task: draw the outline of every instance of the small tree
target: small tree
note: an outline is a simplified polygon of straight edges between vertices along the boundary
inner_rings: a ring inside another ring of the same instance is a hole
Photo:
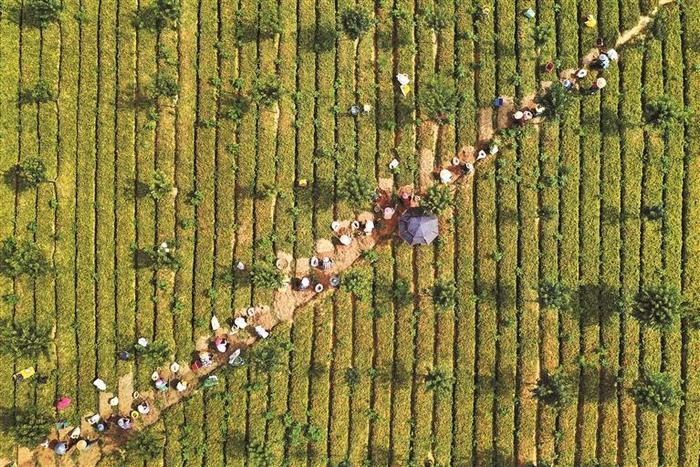
[[[567,112],[577,100],[577,98],[573,93],[566,89],[562,83],[556,82],[547,89],[544,94],[537,96],[536,101],[545,108],[544,115],[549,118],[554,119],[558,119],[564,116]]]
[[[158,433],[156,433],[151,429],[144,429],[136,432],[124,445],[125,457],[132,462],[138,461],[142,463],[154,460],[160,457],[164,446],[164,437]]]
[[[341,284],[343,289],[354,295],[358,300],[362,301],[371,297],[372,291],[372,281],[368,271],[363,269],[356,268],[345,273],[342,278]]]
[[[452,195],[450,189],[447,185],[435,184],[430,187],[422,200],[422,204],[427,210],[436,215],[440,215],[448,208],[452,205]]]
[[[373,199],[375,192],[375,185],[367,178],[356,173],[349,175],[339,189],[338,196],[343,200],[347,201],[353,208],[362,209]]]
[[[161,97],[172,99],[178,96],[179,86],[177,81],[173,76],[163,73],[159,73],[155,78],[151,86],[151,93],[154,99]]]
[[[641,409],[657,413],[663,413],[672,411],[679,405],[682,394],[680,390],[676,388],[669,375],[665,373],[646,373],[634,383],[633,387],[630,389],[630,393],[635,402]]]
[[[133,26],[139,29],[149,29],[155,31],[160,31],[168,27],[175,27],[179,21],[180,15],[180,4],[179,0],[157,0],[151,5],[139,8],[133,19]]]
[[[180,261],[175,254],[172,248],[162,244],[152,248],[139,250],[136,253],[136,262],[138,267],[148,267],[155,271],[165,268],[173,270],[179,269],[180,265]]]
[[[267,289],[274,289],[282,287],[285,281],[285,278],[281,271],[280,271],[273,266],[267,263],[257,263],[251,268],[250,279],[251,283],[256,287]]]
[[[544,24],[539,24],[534,27],[532,34],[535,45],[538,50],[542,48],[551,38],[553,33],[551,26]]]
[[[248,354],[248,360],[252,368],[256,371],[266,373],[271,373],[281,369],[284,365],[283,354],[293,351],[293,345],[288,341],[282,341],[273,338],[261,341],[251,348]]]
[[[58,22],[63,8],[62,4],[60,0],[26,0],[23,9],[23,16],[26,22],[31,26],[40,28],[44,28],[55,22]]]
[[[51,102],[56,100],[56,95],[52,86],[46,80],[40,79],[32,86],[21,90],[19,97],[19,102],[21,105],[28,104],[38,104]]]
[[[424,16],[425,22],[429,28],[437,32],[448,27],[452,23],[454,19],[447,11],[442,8],[435,9],[429,9],[424,12]]]
[[[258,32],[261,38],[266,39],[272,38],[277,34],[281,33],[282,29],[280,22],[280,17],[279,12],[275,10],[276,11],[265,11],[261,12],[258,22]]]
[[[262,106],[269,107],[273,105],[281,98],[283,91],[281,84],[277,76],[270,75],[268,76],[259,78],[254,81],[253,88],[253,97],[256,102]]]
[[[166,341],[157,340],[150,343],[145,347],[138,344],[134,344],[134,352],[136,356],[146,361],[151,366],[158,366],[169,360],[172,354],[172,350],[170,346]]]
[[[2,417],[7,423],[3,423],[2,430],[5,432],[19,445],[33,449],[47,438],[54,423],[53,417],[45,411],[41,410],[35,406],[28,407],[15,410],[17,411],[7,410],[3,412]]]
[[[348,8],[343,11],[341,15],[341,25],[343,30],[351,39],[356,40],[367,32],[372,24],[372,20],[367,12],[363,9],[359,7],[354,8]]]
[[[10,320],[2,320],[0,323],[0,351],[18,357],[35,358],[42,354],[47,355],[51,339],[51,328],[45,325],[41,326],[30,320],[14,323]]]
[[[553,373],[549,373],[546,369],[538,381],[537,386],[532,390],[533,394],[539,401],[556,409],[560,409],[566,406],[572,400],[572,391],[570,383],[568,379],[561,369]]]
[[[151,176],[151,179],[148,186],[148,192],[151,197],[152,198],[157,201],[170,194],[173,192],[173,186],[172,182],[168,180],[164,172],[160,170],[154,170]]]
[[[456,303],[456,288],[454,282],[438,281],[433,285],[431,292],[433,302],[438,309],[445,310],[453,308]]]
[[[656,286],[644,287],[636,296],[633,304],[632,315],[642,324],[655,329],[666,330],[674,324],[683,312],[685,306],[680,291],[676,288],[666,283]]]
[[[11,168],[7,175],[16,181],[18,189],[22,190],[35,188],[39,184],[48,180],[46,164],[39,158],[35,157],[31,157],[23,160]]]
[[[349,388],[351,392],[359,385],[362,379],[361,374],[359,370],[353,367],[348,367],[350,368],[346,368],[344,375],[344,382]]]
[[[429,390],[437,392],[443,392],[449,390],[452,386],[455,380],[454,376],[450,375],[446,370],[439,368],[431,368],[424,378],[426,390]]]
[[[563,310],[569,307],[570,301],[570,294],[568,289],[564,285],[559,282],[543,282],[539,287],[539,303],[542,308],[553,308],[559,310]]]
[[[425,107],[428,117],[440,124],[453,123],[455,116],[457,107],[458,99],[453,80],[441,74],[435,74],[426,83],[425,91],[419,98],[421,104]]]
[[[665,95],[646,104],[644,111],[644,117],[647,124],[659,127],[665,128],[675,123],[686,124],[688,123],[690,116],[689,110],[679,104],[669,96]]]
[[[25,240],[20,243],[12,236],[3,240],[2,244],[0,244],[0,274],[9,277],[17,277],[23,274],[35,278],[45,274],[49,271],[50,267],[47,259],[45,255],[36,244]]]

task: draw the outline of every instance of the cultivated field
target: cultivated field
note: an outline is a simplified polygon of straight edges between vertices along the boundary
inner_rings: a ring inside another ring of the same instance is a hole
[[[661,330],[633,317],[639,291],[662,283],[681,292],[689,310],[700,303],[700,1],[684,0],[658,6],[651,0],[180,0],[178,14],[162,15],[167,0],[62,0],[59,18],[38,26],[30,8],[37,0],[0,0],[0,173],[0,242],[11,237],[37,245],[48,261],[43,275],[7,274],[6,244],[0,250],[0,319],[4,328],[50,328],[48,351],[34,356],[0,347],[0,458],[23,465],[344,465],[564,465],[698,465],[700,457],[700,341],[697,315],[685,314]],[[246,307],[268,305],[274,313],[284,296],[236,270],[270,263],[282,253],[294,258],[311,258],[318,239],[330,238],[332,220],[348,220],[373,205],[357,206],[343,196],[349,176],[427,191],[432,169],[450,163],[463,147],[488,145],[497,130],[501,149],[449,188],[453,203],[440,216],[440,237],[430,246],[411,247],[397,236],[371,243],[350,271],[368,283],[306,299],[290,298],[293,321],[278,324],[267,342],[253,342],[243,355],[251,364],[218,373],[219,384],[206,390],[193,386],[182,400],[157,399],[148,428],[105,436],[93,447],[61,457],[33,442],[21,448],[11,429],[18,415],[31,406],[73,426],[92,413],[128,412],[133,390],[152,395],[151,372],[176,360],[186,368],[212,333],[213,314],[225,326]],[[601,36],[609,47],[630,28],[636,28],[618,49],[620,58],[605,71],[606,89],[575,101],[562,115],[509,132],[493,102],[498,95],[525,101],[567,69],[576,69]],[[634,383],[655,371],[668,375],[677,399],[658,414],[635,402]],[[117,352],[131,347],[140,336],[165,345],[173,354],[155,364],[144,357],[121,361]],[[568,397],[554,408],[532,392],[549,373],[565,377]],[[28,188],[18,181],[16,166],[37,157],[47,166],[46,180]],[[358,6],[373,20],[356,41],[343,32],[343,12]],[[649,121],[649,107],[665,95],[679,110],[661,126]],[[435,77],[455,98],[435,122]],[[114,410],[92,383],[99,376],[121,400]],[[156,435],[153,451],[137,448],[127,439],[145,431]],[[13,381],[12,375],[32,365],[46,380]],[[396,82],[398,72],[409,75],[411,90],[404,96]],[[73,401],[57,414],[54,403],[64,395]],[[436,290],[447,290],[448,299],[436,302]],[[352,117],[352,105],[372,107]],[[598,19],[593,28],[583,24],[588,14]],[[654,14],[644,30],[639,19]],[[158,249],[166,241],[175,254]]]

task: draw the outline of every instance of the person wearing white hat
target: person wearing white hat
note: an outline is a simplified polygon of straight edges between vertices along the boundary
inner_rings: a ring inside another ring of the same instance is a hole
[[[606,87],[607,83],[606,79],[602,77],[600,77],[596,79],[596,80],[593,84],[590,89],[591,94],[594,94]]]
[[[365,222],[364,229],[363,229],[366,235],[370,235],[374,229],[375,228],[373,220],[370,219]]]
[[[310,279],[307,277],[305,276],[301,278],[299,282],[299,290],[307,290],[310,285]]]
[[[390,219],[394,216],[395,212],[394,208],[388,207],[386,207],[383,211],[383,217],[385,220],[389,220]]]
[[[610,60],[615,61],[616,61],[619,59],[619,55],[617,51],[613,48],[606,50],[606,54]]]
[[[392,159],[388,165],[388,167],[390,170],[394,170],[398,168],[399,166],[399,161],[395,158],[393,159]]]
[[[442,169],[439,174],[440,180],[443,184],[449,183],[452,179],[453,175],[452,172],[447,169]]]
[[[576,77],[579,79],[582,79],[586,77],[588,74],[588,70],[584,68],[580,68],[576,73]]]
[[[488,156],[487,155],[486,151],[482,150],[481,149],[478,153],[477,158],[476,156],[476,161],[479,161],[484,159]]]
[[[351,244],[352,242],[352,241],[351,237],[345,234],[344,234],[340,236],[339,240],[342,245],[347,246]]]
[[[517,123],[522,123],[523,118],[524,114],[522,111],[518,110],[513,113],[513,120]]]

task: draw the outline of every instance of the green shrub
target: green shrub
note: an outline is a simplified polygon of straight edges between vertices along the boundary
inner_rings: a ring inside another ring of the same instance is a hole
[[[14,323],[8,319],[0,321],[0,351],[16,357],[36,358],[40,355],[44,355],[48,354],[49,346],[51,339],[51,328],[45,325],[39,325],[32,320],[28,320]]]
[[[27,24],[31,26],[41,28],[43,29],[51,24],[59,21],[63,8],[61,0],[25,0],[24,6],[22,11],[23,17]]]
[[[204,197],[201,191],[197,190],[191,190],[187,195],[186,202],[191,206],[195,207],[201,204],[204,198]]]
[[[566,376],[561,369],[553,373],[549,373],[546,369],[539,379],[536,386],[533,390],[533,394],[539,401],[556,409],[561,409],[570,403],[573,397],[571,384]]]
[[[368,13],[362,7],[358,7],[354,8],[347,8],[342,12],[340,20],[343,31],[353,40],[357,39],[366,33],[371,26],[373,22]]]
[[[284,341],[274,338],[267,338],[269,339],[258,341],[247,354],[249,364],[255,371],[265,373],[271,373],[286,367],[286,363],[284,358],[285,354],[293,351],[293,345],[288,341]]]
[[[424,379],[426,390],[429,390],[437,392],[442,392],[450,390],[455,380],[454,376],[450,375],[446,370],[438,368],[434,368],[429,370]]]
[[[655,329],[666,330],[674,324],[679,318],[683,312],[685,305],[679,290],[668,284],[664,283],[657,286],[651,286],[643,288],[635,297],[632,310],[632,314],[641,324]]]
[[[427,210],[436,215],[440,215],[447,209],[452,206],[452,196],[450,188],[446,185],[436,184],[430,187],[425,195],[422,199],[422,204]]]
[[[25,408],[11,409],[4,409],[1,415],[3,423],[0,428],[12,438],[16,444],[32,449],[36,448],[38,444],[42,442],[47,438],[54,423],[54,420],[51,414],[34,406],[30,406]]]
[[[361,374],[359,370],[353,367],[350,367],[345,369],[344,376],[344,382],[349,388],[351,392],[360,384],[362,379]]]
[[[425,109],[429,118],[440,124],[450,123],[454,122],[458,101],[457,95],[453,80],[441,74],[435,74],[426,83],[425,89],[418,97],[420,103]]]
[[[171,76],[160,72],[153,81],[151,91],[153,98],[157,98],[161,97],[173,99],[178,96],[179,88],[177,80]]]
[[[148,186],[148,192],[151,197],[152,198],[157,201],[168,195],[172,193],[173,189],[173,185],[167,178],[165,174],[160,170],[154,170],[151,176],[151,179]]]
[[[0,246],[0,274],[7,277],[17,277],[23,274],[36,278],[47,273],[50,269],[48,261],[45,255],[36,244],[25,240],[20,243],[13,237],[5,238]]]
[[[33,86],[21,90],[19,97],[19,101],[20,105],[31,104],[38,104],[51,102],[56,100],[56,94],[52,86],[45,79],[40,79],[35,82]]]
[[[425,11],[423,15],[427,26],[436,32],[446,28],[453,23],[453,17],[444,10],[440,8],[434,9],[431,8]]]
[[[135,252],[137,267],[146,267],[156,271],[163,269],[177,270],[180,266],[180,261],[176,256],[173,248],[162,245],[159,245],[149,249],[142,249]]]
[[[124,445],[125,457],[132,462],[139,461],[140,463],[152,461],[162,456],[165,438],[151,429],[144,429],[136,432]]]
[[[646,373],[639,379],[634,384],[630,391],[631,396],[635,402],[641,409],[657,413],[664,413],[673,411],[680,403],[682,392],[676,388],[669,375],[665,373]]]
[[[669,96],[665,95],[647,103],[644,109],[644,116],[646,123],[650,125],[664,128],[674,123],[688,124],[690,113],[688,109],[679,104]]]
[[[270,75],[265,77],[259,78],[254,81],[253,90],[253,97],[256,102],[261,105],[267,107],[274,105],[281,97],[283,93],[283,90],[280,82],[277,76],[273,75]]]
[[[553,119],[558,119],[562,118],[578,99],[576,95],[565,88],[562,83],[556,82],[549,87],[543,94],[537,96],[536,101],[540,104],[545,107],[544,116]]]
[[[553,35],[553,31],[551,26],[546,24],[539,24],[534,27],[532,34],[535,46],[539,49],[545,45],[551,39]]]
[[[258,32],[261,39],[269,39],[282,32],[282,28],[280,22],[280,17],[278,11],[272,12],[261,12],[258,22]]]
[[[156,340],[144,347],[138,344],[134,344],[134,354],[139,358],[145,361],[151,366],[156,367],[170,360],[172,355],[172,350],[170,346],[166,341]]]
[[[266,289],[276,289],[282,287],[285,282],[285,278],[281,271],[280,271],[273,266],[267,263],[257,263],[251,268],[250,279],[251,284],[256,287]]]
[[[339,198],[349,203],[353,208],[360,209],[365,208],[371,201],[375,194],[375,184],[367,178],[355,173],[348,176],[342,185],[338,188],[338,194]]]
[[[454,282],[438,281],[433,286],[431,291],[433,304],[440,310],[445,310],[453,308],[456,303],[456,288]]]
[[[360,269],[354,269],[345,273],[342,278],[341,284],[342,288],[355,296],[359,300],[363,301],[369,299],[372,294],[372,279],[368,270]]]
[[[48,180],[47,168],[43,160],[37,157],[31,157],[23,160],[11,168],[7,174],[9,179],[15,181],[19,190],[32,189],[41,183]]]
[[[174,27],[178,24],[180,16],[180,5],[179,0],[157,0],[149,6],[140,7],[135,14],[132,23],[137,29],[147,29],[155,31],[160,31],[168,27]]]
[[[412,292],[410,283],[404,279],[398,277],[394,282],[393,286],[391,289],[391,296],[397,306],[405,306],[411,304],[413,301],[414,295]]]
[[[569,307],[571,298],[569,290],[562,284],[558,282],[545,282],[539,285],[539,303],[542,308],[551,308],[559,310],[563,310]]]

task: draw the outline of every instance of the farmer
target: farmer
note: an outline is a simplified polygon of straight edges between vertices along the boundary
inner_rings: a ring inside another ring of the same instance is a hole
[[[176,390],[179,392],[184,392],[187,388],[187,384],[185,381],[181,380],[176,384]]]
[[[154,382],[154,384],[157,390],[162,391],[167,391],[168,387],[168,385],[166,381],[159,377]]]
[[[599,77],[592,85],[590,89],[590,94],[594,94],[606,87],[607,83],[606,79],[602,77]]]
[[[58,441],[60,442],[57,442],[54,448],[54,452],[58,455],[61,456],[67,453],[67,447],[66,443],[62,442]]]
[[[117,424],[120,428],[124,430],[128,430],[132,428],[132,422],[131,418],[127,417],[120,417],[117,422]]]
[[[310,285],[310,279],[307,277],[305,276],[300,279],[298,289],[299,287],[299,290],[303,291],[308,289]]]
[[[605,53],[601,53],[598,57],[596,62],[596,66],[601,69],[604,70],[609,68],[610,64],[610,60],[609,56]]]
[[[123,351],[119,351],[117,355],[120,361],[127,361],[131,359],[131,354],[126,350],[121,350]]]
[[[218,352],[222,353],[226,352],[228,344],[228,343],[225,339],[221,337],[217,337],[214,342],[214,344]]]
[[[521,125],[523,124],[523,120],[524,114],[521,110],[517,110],[519,111],[514,112],[513,117],[514,122],[519,124]]]
[[[211,355],[209,352],[205,351],[199,353],[198,357],[203,367],[207,367],[211,365],[212,364]]]
[[[150,406],[147,401],[144,401],[137,405],[137,411],[142,415],[147,415],[150,411]]]

